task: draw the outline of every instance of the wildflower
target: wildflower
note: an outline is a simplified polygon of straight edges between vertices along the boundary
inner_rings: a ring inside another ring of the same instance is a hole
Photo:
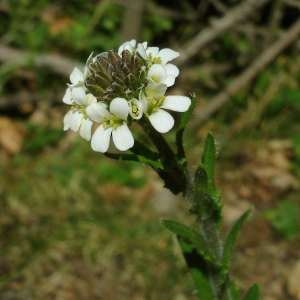
[[[134,143],[134,139],[130,130],[127,125],[127,119],[129,112],[129,105],[127,100],[123,98],[115,98],[111,101],[108,111],[105,103],[95,103],[88,108],[87,112],[91,119],[100,124],[94,133],[91,140],[91,146],[94,151],[105,153],[109,148],[111,136],[114,143],[117,149],[121,151],[125,151],[133,147]]]
[[[79,132],[80,136],[84,139],[89,141],[91,137],[91,133],[93,122],[89,119],[87,115],[87,111],[90,105],[97,102],[97,100],[92,94],[88,94],[80,98],[70,98],[70,102],[71,108],[66,114],[63,121],[64,123],[64,130],[71,130],[75,132]],[[66,94],[69,92],[67,90]]]
[[[145,111],[148,118],[153,127],[160,133],[165,133],[169,131],[173,128],[174,124],[174,119],[170,113],[165,110],[169,110],[179,112],[184,112],[188,110],[191,104],[191,100],[189,97],[177,95],[165,96],[167,86],[162,84],[151,84],[146,88],[145,95],[143,95],[143,102]]]

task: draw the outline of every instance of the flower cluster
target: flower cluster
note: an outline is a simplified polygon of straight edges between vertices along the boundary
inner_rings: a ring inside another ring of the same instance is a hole
[[[71,130],[79,133],[81,137],[91,142],[91,146],[94,151],[105,153],[109,149],[111,137],[116,148],[121,151],[125,151],[134,146],[134,140],[130,127],[133,121],[143,122],[146,117],[159,133],[165,133],[171,130],[174,125],[174,119],[168,111],[184,112],[189,109],[191,102],[189,97],[177,95],[165,96],[167,88],[173,85],[179,73],[179,68],[170,62],[180,55],[179,53],[168,48],[148,47],[147,42],[141,43],[131,40],[121,45],[117,51],[113,50],[95,55],[91,54],[87,61],[83,71],[76,68],[72,71],[67,89],[63,98],[63,102],[71,107],[64,117],[64,130]]]

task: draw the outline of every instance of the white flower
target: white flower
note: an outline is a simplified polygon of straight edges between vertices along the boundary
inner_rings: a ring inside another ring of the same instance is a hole
[[[175,65],[171,64],[161,65],[163,64],[153,64],[150,68],[148,72],[148,76],[147,76],[151,83],[152,82],[158,84],[163,83],[161,84],[165,84],[168,87],[172,86],[175,82],[176,77],[179,75],[179,70]]]
[[[132,39],[132,40],[124,42],[119,48],[118,51],[118,55],[121,56],[122,56],[122,52],[125,50],[128,50],[131,54],[136,48],[136,40]]]
[[[80,136],[86,140],[90,141],[91,135],[91,131],[93,123],[90,119],[89,119],[81,112],[80,111],[71,109],[67,113],[64,118],[64,129],[65,131],[70,129],[75,132],[79,132]]]
[[[165,48],[160,50],[158,47],[147,47],[147,42],[142,42],[144,43],[139,43],[137,46],[137,52],[145,59],[149,61],[152,61],[153,63],[162,64],[164,65],[173,60],[179,56],[179,53],[169,48]]]
[[[91,94],[84,95],[81,99],[74,99],[70,98],[71,103],[69,104],[74,105],[66,114],[63,121],[64,125],[64,130],[71,130],[75,132],[79,132],[80,136],[86,140],[90,140],[91,136],[91,131],[93,123],[87,116],[87,111],[89,106],[97,102],[97,99]],[[67,90],[66,94],[69,92]]]
[[[93,104],[87,109],[87,113],[91,119],[99,123],[100,124],[94,133],[91,140],[91,146],[94,151],[105,153],[109,148],[111,136],[114,143],[117,149],[121,151],[125,151],[133,147],[134,143],[134,139],[131,132],[126,123],[130,108],[128,103],[126,99],[122,98],[115,98],[111,101],[108,112],[106,105],[103,103],[98,102]]]
[[[167,86],[162,84],[150,84],[146,89],[145,94],[143,98],[144,108],[147,116],[149,120],[152,125],[157,131],[161,133],[165,133],[171,130],[174,125],[174,119],[171,114],[164,110],[169,110],[179,112],[184,112],[188,110],[191,104],[191,100],[189,97],[176,95],[169,96],[165,96]]]
[[[179,56],[179,53],[171,49],[167,48],[161,49],[160,51],[158,47],[147,47],[147,42],[137,44],[137,51],[148,63],[150,67],[148,75],[148,79],[153,82],[158,83],[162,83],[168,86],[168,87],[172,86],[175,82],[176,77],[179,75],[179,71],[178,67],[173,64],[168,63]]]

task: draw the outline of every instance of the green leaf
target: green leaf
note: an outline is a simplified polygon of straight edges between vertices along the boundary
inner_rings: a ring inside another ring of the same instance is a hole
[[[245,300],[259,300],[260,298],[260,292],[259,288],[257,284],[254,284],[248,291],[244,298],[242,299]]]
[[[202,300],[215,300],[214,295],[208,280],[205,277],[201,271],[197,269],[191,269],[191,273],[194,281],[197,292],[198,298]]]
[[[233,225],[226,239],[225,245],[224,248],[223,261],[223,265],[226,267],[228,267],[232,253],[234,247],[237,239],[238,234],[244,222],[245,222],[249,215],[251,211],[249,210],[247,210]]]
[[[209,191],[213,191],[215,189],[214,186],[214,175],[215,169],[216,153],[215,142],[213,136],[210,134],[208,134],[206,140],[205,139],[204,149],[202,157],[202,163],[205,170],[207,174],[208,180],[208,187]]]
[[[240,298],[240,292],[239,290],[233,281],[229,280],[229,281],[226,288],[226,292],[225,299],[228,300],[239,300]]]
[[[185,225],[172,220],[162,220],[162,223],[166,228],[177,236],[185,241],[187,241],[194,246],[205,261],[209,262],[213,262],[213,259],[206,246],[206,244],[202,237],[196,231],[191,228],[190,228]]]

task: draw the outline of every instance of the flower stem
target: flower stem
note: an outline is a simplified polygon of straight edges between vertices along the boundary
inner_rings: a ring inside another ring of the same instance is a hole
[[[163,170],[158,171],[159,176],[164,180],[165,186],[171,190],[175,195],[181,192],[184,193],[186,192],[187,182],[185,171],[185,169],[178,163],[176,155],[170,146],[161,134],[154,129],[146,118],[143,118],[142,122],[140,123],[145,132],[148,136],[158,151],[160,155],[161,161],[163,166]]]

